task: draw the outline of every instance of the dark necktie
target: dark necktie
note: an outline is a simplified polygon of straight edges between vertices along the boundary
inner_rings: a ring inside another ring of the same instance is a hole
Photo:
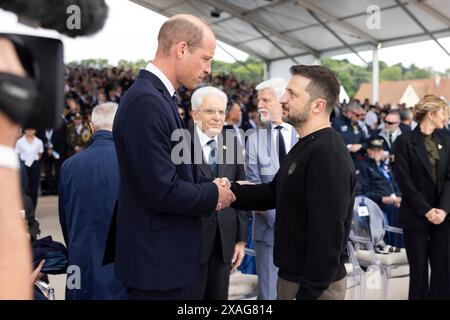
[[[286,151],[284,139],[282,135],[281,130],[284,128],[281,126],[277,126],[274,128],[278,130],[278,145],[279,161],[280,168],[281,166],[286,157]]]
[[[389,135],[389,148],[392,148],[393,143],[392,134],[391,132]]]
[[[208,160],[208,163],[211,169],[212,176],[214,179],[217,175],[217,142],[213,139],[207,143],[210,147],[211,148]]]
[[[172,99],[177,106],[178,106],[178,100],[176,91],[175,91],[172,97]]]

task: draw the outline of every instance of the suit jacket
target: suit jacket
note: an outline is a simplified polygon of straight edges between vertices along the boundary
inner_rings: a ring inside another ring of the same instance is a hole
[[[237,199],[231,206],[243,210],[264,210],[276,207],[277,213],[275,226],[274,263],[279,269],[278,276],[286,280],[299,283],[298,299],[317,299],[332,282],[342,279],[346,274],[345,264],[346,250],[352,218],[356,180],[354,166],[347,148],[337,132],[331,128],[324,128],[302,138],[289,153],[272,182],[266,184],[242,186],[234,183],[232,189]]]
[[[61,161],[64,157],[66,145],[66,140],[65,127],[63,127],[58,129],[54,129],[51,139],[48,141],[47,137],[44,130],[37,132],[37,136],[43,141],[44,147],[43,159],[45,160],[49,158],[54,158],[49,156],[47,152],[49,141],[53,146],[53,150],[57,152],[60,156]]]
[[[450,146],[450,138],[443,133],[441,129],[433,131],[433,139],[438,145],[439,158],[437,169],[437,183],[433,183],[431,167],[419,125],[412,132],[405,133],[398,137],[394,145],[395,162],[394,169],[395,176],[403,195],[401,205],[399,209],[399,224],[403,229],[418,230],[425,230],[429,223],[425,215],[431,208],[440,208],[450,213],[450,168],[449,164]]]
[[[392,181],[390,181],[380,172],[376,163],[373,159],[368,158],[360,162],[359,167],[359,173],[357,176],[358,181],[360,184],[361,190],[360,188],[359,193],[368,197],[374,201],[378,204],[382,204],[382,198],[387,197],[394,193],[401,198],[401,193],[397,183],[393,178],[392,171],[391,173]]]
[[[234,245],[239,242],[247,242],[248,224],[248,217],[247,212],[231,208],[227,208],[218,212],[214,211],[210,216],[201,218],[201,231],[202,235],[201,240],[202,247],[201,254],[201,263],[207,262],[214,247],[214,242],[216,238],[216,232],[219,232],[221,244],[223,261],[225,263],[230,263],[234,252]],[[242,149],[234,135],[227,135],[224,131],[219,139],[218,152],[217,177],[225,177],[232,181],[241,181],[245,180],[244,164],[243,163]],[[189,129],[191,136],[193,149],[193,153],[196,163],[196,173],[199,177],[212,180],[216,178],[212,176],[211,168],[205,159],[195,126]],[[232,163],[227,163],[227,156]],[[227,143],[229,139],[231,143]],[[238,162],[239,158],[242,161]]]
[[[271,124],[262,129],[257,129],[256,132],[250,135],[247,142],[246,161],[246,179],[251,182],[258,184],[271,182],[279,168],[279,164],[278,153],[272,139]],[[253,218],[252,235],[254,240],[267,242],[273,244],[274,236],[275,210],[268,210],[261,213],[255,213]],[[291,146],[293,147],[298,141],[297,133],[295,129],[291,127]]]
[[[218,197],[218,190],[215,184],[209,182],[196,183],[190,152],[191,146],[183,136],[183,132],[175,130],[184,128],[175,103],[161,80],[153,74],[145,70],[141,70],[135,82],[122,98],[115,118],[113,130],[120,171],[120,186],[117,210],[116,261],[116,275],[126,286],[137,289],[157,291],[177,289],[191,285],[198,275],[200,268],[200,230],[201,216],[210,215],[216,208]],[[172,150],[175,146],[182,147],[179,155],[188,161],[179,163],[171,157]],[[180,140],[172,140],[172,133],[176,137],[178,132]]]
[[[124,299],[126,295],[123,285],[118,281],[114,275],[113,265],[102,266],[103,251],[106,243],[108,230],[115,203],[117,199],[119,186],[119,171],[112,133],[108,131],[97,131],[93,137],[94,143],[85,150],[67,159],[62,166],[59,193],[59,215],[62,232],[68,249],[68,264],[80,266],[81,274],[81,289],[66,289],[66,300],[83,300]]]

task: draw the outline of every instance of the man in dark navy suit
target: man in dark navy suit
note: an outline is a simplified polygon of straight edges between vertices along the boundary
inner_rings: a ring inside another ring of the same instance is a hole
[[[200,274],[200,229],[202,216],[209,216],[212,212],[226,208],[235,198],[229,187],[229,183],[225,184],[219,179],[200,182],[196,177],[191,163],[179,162],[172,155],[172,149],[181,142],[172,140],[172,134],[176,135],[185,127],[177,111],[176,91],[181,85],[193,90],[211,70],[211,64],[216,44],[215,36],[209,27],[200,19],[189,15],[176,15],[163,24],[158,35],[158,47],[156,56],[145,70],[141,70],[135,82],[122,99],[116,117],[113,130],[120,170],[120,186],[117,210],[117,226],[115,260],[115,272],[117,277],[128,289],[128,299],[186,299],[186,290]],[[190,159],[190,155],[180,154],[183,159]],[[185,141],[187,148],[182,150],[190,150],[190,142]]]

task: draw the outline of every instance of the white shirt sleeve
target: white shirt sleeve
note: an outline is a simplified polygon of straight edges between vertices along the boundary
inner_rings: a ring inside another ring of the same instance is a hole
[[[41,154],[44,152],[44,148],[42,140],[39,139],[38,142],[39,144],[38,149],[38,153]]]

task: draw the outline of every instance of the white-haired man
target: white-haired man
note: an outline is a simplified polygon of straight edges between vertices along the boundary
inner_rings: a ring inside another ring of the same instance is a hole
[[[289,151],[298,140],[296,131],[291,125],[283,122],[282,117],[283,113],[282,106],[279,101],[286,89],[287,81],[280,78],[274,78],[265,81],[255,86],[258,93],[258,109],[261,120],[266,126],[262,129],[258,130],[248,138],[246,164],[246,177],[248,181],[258,184],[271,182],[279,168]],[[255,249],[256,266],[259,286],[258,299],[263,300],[272,300],[276,299],[277,268],[274,266],[273,259],[275,209],[262,212],[254,212],[253,219],[252,233]]]
[[[94,133],[92,144],[88,148],[68,159],[63,164],[60,177],[59,214],[61,226],[65,242],[68,249],[68,264],[80,267],[80,286],[66,286],[66,300],[85,300],[122,299],[126,297],[124,288],[115,277],[113,273],[113,265],[102,266],[103,255],[107,239],[108,231],[119,189],[119,170],[112,132],[112,127],[117,107],[117,103],[105,103],[93,108],[91,128]]]
[[[217,178],[227,178],[231,181],[238,181],[245,178],[242,150],[232,130],[221,133],[224,125],[227,102],[227,95],[217,88],[208,86],[196,90],[191,97],[192,113],[195,125],[190,129],[194,160],[197,174],[201,180],[212,181]],[[236,270],[241,263],[244,256],[245,246],[247,239],[247,233],[248,219],[247,212],[231,208],[227,208],[219,212],[215,211],[207,217],[202,217],[201,224],[201,268],[200,277],[189,290],[188,298],[192,299],[211,300],[228,300],[228,294],[230,271]]]

